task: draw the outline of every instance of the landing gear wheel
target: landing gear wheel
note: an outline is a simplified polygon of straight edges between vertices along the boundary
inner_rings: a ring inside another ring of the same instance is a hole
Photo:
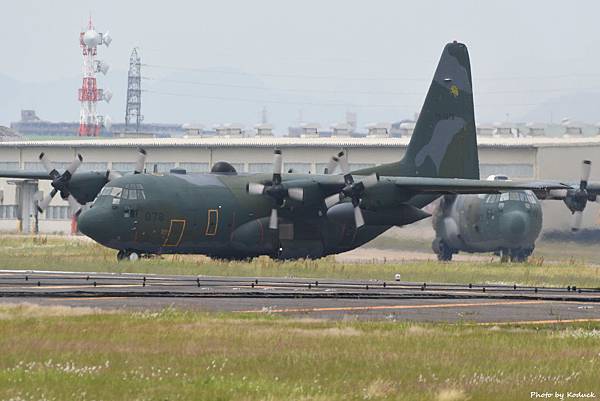
[[[117,254],[117,258],[118,262],[127,260],[132,261],[136,261],[140,259],[140,255],[137,252],[133,251],[124,250],[120,250]]]
[[[532,254],[533,250],[534,249],[513,249],[510,254],[511,262],[518,263],[523,263],[527,261],[528,257]]]
[[[453,251],[444,241],[440,241],[439,240],[437,257],[439,261],[451,261],[454,252]]]
[[[510,255],[508,250],[504,249],[503,249],[499,251],[500,258],[500,262],[503,263],[507,263],[510,259]]]

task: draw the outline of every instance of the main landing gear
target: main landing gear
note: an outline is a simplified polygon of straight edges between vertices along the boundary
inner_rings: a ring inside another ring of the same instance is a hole
[[[117,254],[117,260],[120,261],[124,261],[128,260],[131,261],[135,261],[139,260],[140,256],[137,252],[128,250],[119,250]]]

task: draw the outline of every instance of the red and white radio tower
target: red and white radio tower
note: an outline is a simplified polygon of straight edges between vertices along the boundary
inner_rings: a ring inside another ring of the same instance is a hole
[[[103,34],[96,31],[93,25],[90,16],[88,28],[85,32],[80,32],[80,45],[82,49],[83,57],[83,81],[82,86],[79,90],[79,100],[81,103],[79,136],[98,136],[102,127],[110,131],[110,118],[97,115],[96,106],[97,101],[102,100],[109,102],[112,97],[112,93],[108,90],[104,90],[97,88],[96,73],[101,72],[105,75],[108,71],[109,65],[99,60],[96,60],[97,51],[97,47],[103,44],[108,47],[113,40],[108,33]]]

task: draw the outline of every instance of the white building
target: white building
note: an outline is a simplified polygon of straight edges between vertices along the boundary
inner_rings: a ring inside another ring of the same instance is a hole
[[[366,125],[366,127],[368,131],[367,136],[370,137],[388,137],[390,136],[391,124],[387,123],[380,122],[378,123],[371,123]]]
[[[126,172],[133,170],[137,147],[144,147],[148,153],[146,170],[165,173],[174,168],[184,169],[188,172],[207,172],[216,161],[228,161],[240,172],[271,172],[272,154],[274,148],[283,149],[284,170],[305,173],[322,173],[332,155],[343,149],[348,153],[351,170],[397,161],[403,156],[410,138],[354,137],[311,138],[271,137],[243,137],[225,138],[217,136],[187,138],[136,138],[53,141],[22,141],[0,142],[0,170],[21,170],[44,171],[38,159],[40,153],[45,152],[61,172],[79,152],[85,158],[80,170],[104,171],[108,169]],[[480,173],[482,178],[494,174],[504,174],[515,179],[553,179],[578,182],[581,162],[585,158],[592,161],[592,181],[600,181],[600,137],[560,138],[537,137],[507,138],[481,137],[479,141]],[[28,213],[33,222],[34,209],[31,201],[38,189],[45,194],[50,190],[49,181],[29,181],[0,179],[0,230],[14,231],[21,227],[17,217]],[[44,232],[68,232],[70,228],[68,204],[56,195],[46,213],[39,216],[39,229]],[[545,202],[544,228],[569,228],[571,215],[561,202]],[[586,210],[585,225],[598,224],[598,206],[593,202]]]

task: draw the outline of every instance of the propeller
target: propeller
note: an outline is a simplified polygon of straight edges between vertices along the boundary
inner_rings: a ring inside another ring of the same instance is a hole
[[[341,157],[338,158],[339,164],[344,175],[344,181],[345,185],[340,192],[325,198],[325,204],[328,209],[347,198],[350,198],[354,209],[354,214],[356,229],[364,225],[364,218],[360,206],[360,202],[365,190],[377,184],[379,180],[378,174],[373,174],[366,177],[359,181],[355,181],[350,171],[347,158],[343,152],[340,152]]]
[[[588,182],[591,171],[591,161],[585,159],[582,163],[580,184],[579,185],[579,189],[571,193],[569,193],[565,199],[565,202],[573,214],[573,219],[571,229],[574,232],[578,231],[581,226],[583,218],[583,211],[586,207],[589,196],[587,189]]]
[[[304,193],[303,188],[287,188],[283,186],[282,181],[283,162],[281,150],[277,149],[274,151],[273,168],[273,172],[272,179],[270,184],[252,183],[253,182],[247,184],[247,192],[252,195],[265,195],[271,197],[274,202],[274,207],[272,208],[269,220],[269,228],[274,230],[278,229],[278,209],[282,209],[287,198],[302,202],[304,198]]]
[[[79,153],[63,173],[61,174],[54,168],[53,164],[45,153],[43,151],[39,156],[40,161],[44,167],[51,179],[51,185],[53,188],[48,195],[41,200],[37,205],[38,211],[43,212],[48,206],[56,194],[59,193],[64,200],[69,200],[69,202],[75,210],[80,211],[82,205],[72,196],[69,190],[69,184],[72,177],[83,162],[83,158]]]
[[[135,165],[134,174],[140,174],[144,172],[144,168],[147,155],[147,152],[142,148],[138,148],[138,153]]]
[[[79,153],[72,163],[67,168],[64,173],[60,174],[54,167],[52,162],[45,153],[40,153],[39,159],[50,177],[52,189],[49,194],[37,203],[37,208],[39,212],[44,212],[58,192],[63,200],[67,200],[77,216],[81,213],[83,206],[70,192],[69,185],[72,177],[83,162],[83,158]],[[134,170],[134,174],[139,174],[143,172],[147,153],[144,149],[139,148]],[[122,176],[118,171],[107,170],[105,175],[107,183]]]
[[[340,159],[344,157],[345,153],[341,150],[340,152],[333,156],[331,158],[328,163],[327,167],[325,169],[324,174],[333,174],[339,163]]]

